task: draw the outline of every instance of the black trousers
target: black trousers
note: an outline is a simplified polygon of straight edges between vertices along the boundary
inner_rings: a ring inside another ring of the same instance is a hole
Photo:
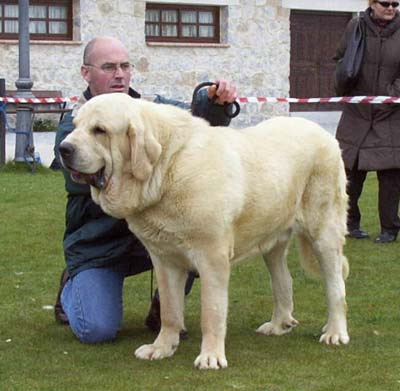
[[[400,220],[398,215],[398,211],[400,198],[400,169],[390,169],[386,170],[381,170],[377,171],[378,184],[379,188],[378,205],[379,216],[381,228],[381,232],[386,231],[393,234],[397,234],[400,229]],[[348,181],[347,188],[347,192],[349,196],[349,206],[347,224],[349,230],[360,227],[361,215],[358,202],[362,192],[364,182],[368,171],[361,171],[356,169],[350,170],[346,169],[346,173]]]

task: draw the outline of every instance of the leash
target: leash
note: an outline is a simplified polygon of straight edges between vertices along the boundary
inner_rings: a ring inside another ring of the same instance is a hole
[[[153,295],[153,276],[154,270],[152,267],[151,271],[150,284],[150,302],[152,301]]]

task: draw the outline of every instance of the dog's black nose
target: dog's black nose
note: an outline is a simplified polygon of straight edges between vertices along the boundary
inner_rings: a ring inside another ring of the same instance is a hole
[[[70,160],[74,153],[74,146],[71,144],[67,142],[63,142],[59,145],[58,149],[60,154],[62,158],[66,161]]]

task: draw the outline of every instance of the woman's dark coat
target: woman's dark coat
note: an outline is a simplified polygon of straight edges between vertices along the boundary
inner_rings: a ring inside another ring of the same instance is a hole
[[[346,168],[372,171],[385,169],[400,168],[400,104],[345,104],[336,135],[340,145]],[[366,44],[363,62],[359,79],[349,95],[354,96],[400,96],[400,16],[398,12],[393,20],[380,31],[377,25],[372,20],[370,14],[371,10],[369,7],[362,16],[366,24]],[[357,17],[349,22],[337,50],[335,58],[337,60],[343,57],[352,30],[357,22]]]

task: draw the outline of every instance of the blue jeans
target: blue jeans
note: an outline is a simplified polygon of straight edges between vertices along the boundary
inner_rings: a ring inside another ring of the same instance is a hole
[[[61,303],[69,321],[70,327],[76,336],[83,342],[93,344],[113,340],[121,327],[123,314],[123,305],[122,301],[123,285],[125,274],[106,268],[93,268],[81,272],[68,281],[64,287],[61,296]]]
[[[61,294],[61,305],[68,318],[70,327],[79,340],[83,342],[92,344],[110,341],[114,339],[121,327],[123,316],[123,285],[125,277],[125,273],[108,268],[92,268],[79,273],[66,283]],[[185,288],[185,295],[190,293],[196,274],[192,272],[189,272]],[[154,296],[158,298],[158,291],[157,289]]]

